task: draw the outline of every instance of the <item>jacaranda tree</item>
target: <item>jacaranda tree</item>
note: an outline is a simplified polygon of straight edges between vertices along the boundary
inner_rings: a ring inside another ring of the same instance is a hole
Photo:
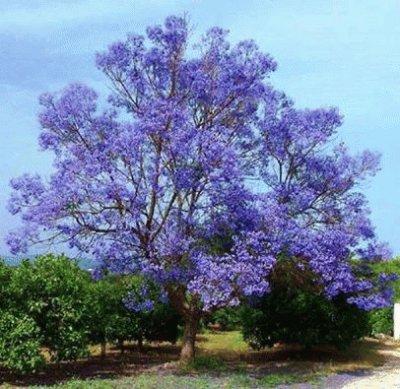
[[[266,79],[277,66],[270,56],[261,52],[253,41],[244,41],[232,46],[227,39],[227,32],[219,28],[211,28],[196,46],[188,46],[188,22],[182,17],[168,17],[163,26],[148,27],[146,36],[129,34],[125,41],[112,44],[106,52],[97,55],[97,66],[109,79],[112,90],[107,103],[98,103],[97,93],[88,86],[74,83],[58,93],[46,93],[39,100],[43,108],[39,116],[41,131],[39,140],[41,147],[54,153],[54,172],[46,182],[37,175],[26,175],[12,180],[13,191],[9,205],[11,213],[23,215],[24,227],[8,236],[8,242],[13,252],[26,250],[30,242],[61,239],[69,241],[71,247],[90,253],[98,259],[101,267],[117,273],[139,273],[161,287],[164,293],[185,320],[182,359],[193,358],[196,332],[201,315],[223,306],[237,304],[241,296],[264,295],[269,289],[268,279],[278,260],[295,261],[299,267],[316,272],[328,298],[343,293],[351,294],[349,301],[367,309],[385,305],[389,296],[383,282],[374,284],[364,278],[361,270],[354,270],[348,259],[358,257],[372,261],[383,257],[385,248],[376,242],[374,232],[369,220],[365,197],[358,191],[359,185],[377,172],[379,156],[369,151],[352,157],[343,144],[335,144],[334,137],[343,119],[335,109],[298,110],[284,94],[273,89]],[[152,302],[141,303],[151,309]]]

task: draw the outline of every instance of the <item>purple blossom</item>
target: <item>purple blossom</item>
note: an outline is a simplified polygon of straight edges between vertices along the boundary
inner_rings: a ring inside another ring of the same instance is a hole
[[[356,253],[364,264],[390,257],[387,248],[378,241],[371,223],[366,198],[359,190],[360,184],[373,177],[379,167],[379,155],[370,151],[352,156],[345,145],[334,142],[343,119],[337,109],[329,108],[298,110],[290,99],[269,84],[268,77],[276,68],[275,61],[251,40],[230,45],[227,31],[217,28],[210,29],[196,46],[194,53],[187,54],[189,30],[186,19],[172,16],[163,25],[148,28],[145,36],[131,34],[123,41],[110,45],[107,51],[97,54],[96,65],[110,79],[113,90],[105,110],[99,108],[97,93],[87,86],[75,83],[56,93],[46,93],[39,98],[41,106],[39,143],[43,149],[54,153],[54,172],[48,181],[29,174],[12,180],[13,191],[9,203],[11,213],[21,215],[25,227],[8,235],[7,242],[13,252],[26,251],[28,244],[42,239],[67,240],[71,247],[94,254],[102,268],[119,273],[140,273],[161,287],[182,314],[188,318],[192,312],[210,311],[220,306],[237,304],[242,295],[254,299],[269,291],[269,278],[279,257],[284,256],[298,264],[298,268],[311,269],[324,286],[328,298],[344,292],[349,295],[349,301],[367,309],[384,306],[392,296],[384,286],[389,280],[383,276],[378,285],[357,276],[349,261]],[[132,295],[125,302],[131,309],[148,310],[152,308],[151,298],[144,289],[141,300]]]
[[[155,306],[153,301],[149,299],[144,299],[138,300],[135,295],[131,294],[127,294],[129,295],[123,300],[124,305],[130,310],[134,311],[135,312],[149,312],[153,310]]]

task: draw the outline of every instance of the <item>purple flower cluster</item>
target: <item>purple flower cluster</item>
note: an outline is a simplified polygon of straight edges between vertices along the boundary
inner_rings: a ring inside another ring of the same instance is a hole
[[[134,292],[130,292],[127,297],[123,301],[124,305],[129,309],[135,312],[149,312],[153,310],[155,306],[153,299],[150,298],[148,287],[146,285],[142,285],[138,291]]]
[[[227,39],[228,32],[216,27],[209,30],[188,56],[188,25],[184,18],[168,17],[164,25],[147,28],[147,36],[129,35],[126,40],[112,44],[106,52],[97,54],[97,66],[110,79],[113,92],[109,97],[107,107],[99,107],[96,92],[84,85],[74,83],[58,93],[47,93],[40,98],[42,109],[39,119],[42,130],[39,139],[41,147],[54,153],[54,172],[47,182],[36,175],[25,175],[12,181],[13,192],[9,202],[10,212],[23,216],[24,228],[10,233],[7,240],[13,252],[26,251],[28,243],[46,240],[67,240],[71,246],[94,255],[105,269],[121,273],[141,273],[162,287],[176,307],[188,314],[196,307],[207,312],[220,306],[236,304],[241,296],[259,296],[269,291],[268,279],[279,256],[283,255],[299,263],[299,268],[306,263],[319,278],[330,298],[342,292],[353,296],[348,300],[367,309],[386,304],[390,298],[383,278],[378,286],[358,276],[348,261],[356,255],[367,261],[376,261],[389,257],[388,248],[376,240],[365,196],[359,192],[360,184],[375,174],[379,165],[379,155],[369,151],[353,156],[343,144],[335,144],[334,139],[343,119],[336,109],[297,110],[290,99],[272,87],[267,79],[277,65],[270,56],[261,52],[253,41],[245,41],[232,46]],[[149,299],[134,304],[131,299],[126,303],[134,309],[151,309]]]

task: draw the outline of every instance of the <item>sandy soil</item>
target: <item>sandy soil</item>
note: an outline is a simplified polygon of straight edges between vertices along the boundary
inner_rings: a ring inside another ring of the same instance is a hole
[[[400,389],[400,345],[394,350],[381,350],[380,352],[387,357],[387,362],[383,366],[373,370],[368,376],[355,380],[342,387],[342,389],[396,389],[396,388]]]

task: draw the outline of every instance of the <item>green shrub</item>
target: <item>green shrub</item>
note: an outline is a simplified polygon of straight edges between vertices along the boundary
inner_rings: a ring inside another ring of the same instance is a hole
[[[229,307],[220,309],[213,313],[207,323],[217,324],[222,331],[230,331],[238,329],[240,326],[240,309],[236,307]]]
[[[124,292],[117,278],[108,277],[101,280],[92,282],[90,285],[90,292],[89,290],[91,308],[89,312],[90,322],[91,323],[89,336],[92,344],[105,344],[110,341],[116,340],[112,333],[112,328],[114,327],[117,320],[118,314],[121,310],[122,298]]]
[[[371,335],[383,334],[393,336],[393,307],[370,311],[368,315],[371,328]],[[400,302],[400,258],[396,258],[391,260],[382,262],[374,263],[371,266],[372,270],[371,274],[371,278],[376,279],[381,273],[397,275],[399,278],[393,282],[394,300],[396,302]]]
[[[136,276],[121,276],[109,275],[101,280],[92,283],[90,291],[91,310],[90,312],[92,325],[90,335],[92,343],[99,343],[114,342],[121,345],[125,341],[137,341],[141,344],[143,340],[156,341],[167,341],[175,343],[178,337],[179,332],[178,325],[182,321],[173,308],[168,304],[154,303],[154,310],[144,311],[134,311],[130,309],[125,305],[124,300],[128,295],[134,296],[139,300],[143,298],[141,294],[141,288],[145,285],[150,291],[151,296],[155,301],[159,300],[159,290],[142,279]]]
[[[40,255],[32,262],[25,260],[15,267],[9,266],[0,260],[0,312],[4,312],[0,329],[0,341],[2,345],[1,363],[5,366],[24,372],[32,371],[43,361],[37,352],[42,345],[49,350],[52,361],[60,361],[75,360],[88,355],[88,345],[91,343],[104,345],[112,341],[122,346],[124,341],[135,340],[141,344],[144,339],[151,340],[176,342],[178,335],[178,326],[180,318],[169,304],[156,303],[153,310],[136,312],[127,308],[123,300],[131,293],[140,299],[143,288],[150,290],[152,299],[159,300],[160,292],[155,286],[138,277],[110,275],[99,281],[91,280],[89,273],[79,268],[78,264],[64,256]],[[21,339],[32,339],[23,346]],[[9,347],[10,357],[6,356]]]
[[[160,289],[156,285],[141,277],[134,276],[129,279],[128,291],[129,299],[133,300],[142,305],[143,310],[134,312],[138,323],[137,327],[140,338],[152,341],[167,341],[175,344],[179,334],[179,326],[182,322],[180,317],[169,303],[161,303],[162,298]],[[150,299],[152,302],[152,309],[145,308]]]
[[[0,364],[12,370],[24,373],[29,373],[34,372],[40,368],[44,362],[43,356],[41,354],[41,341],[40,330],[33,319],[27,316],[22,316],[18,317],[8,312],[3,312],[0,312]]]
[[[369,320],[371,328],[371,335],[383,334],[392,336],[393,334],[394,323],[393,322],[393,307],[389,307],[391,308],[386,308],[369,312]]]
[[[14,309],[30,316],[35,322],[40,330],[43,340],[43,345],[49,349],[53,361],[73,360],[87,355],[89,342],[88,331],[88,313],[90,306],[88,292],[90,279],[87,273],[79,268],[77,264],[63,255],[56,257],[52,255],[37,256],[34,262],[24,261],[14,270],[11,284],[12,300],[10,304],[10,309]]]
[[[224,369],[225,365],[224,361],[219,358],[211,356],[197,356],[185,366],[186,369],[193,370],[210,370],[214,371]]]
[[[369,334],[370,330],[368,318],[368,313],[359,309],[355,306],[347,303],[344,295],[338,296],[331,300],[326,299],[318,283],[314,281],[313,274],[308,271],[300,271],[288,261],[279,265],[271,282],[271,292],[259,300],[254,307],[248,305],[243,307],[241,316],[243,326],[242,330],[244,338],[252,348],[259,349],[273,346],[276,342],[294,343],[309,347],[316,345],[325,344],[333,345],[340,349],[349,346],[353,340],[358,339]]]
[[[164,304],[158,303],[153,311],[144,316],[142,322],[148,321],[148,327],[144,337],[150,341],[166,341],[175,344],[180,334],[180,326],[182,323],[182,319],[170,304]]]
[[[397,280],[392,283],[393,287],[394,295],[394,301],[400,302],[400,258],[396,258],[386,261],[381,261],[371,264],[371,268],[372,272],[371,277],[377,279],[378,275],[383,273],[388,274],[393,274],[399,276]]]
[[[358,339],[369,334],[368,314],[351,305],[347,304],[344,297],[338,297],[331,301],[327,301],[324,297],[300,291],[295,295],[288,295],[281,291],[276,291],[264,297],[257,308],[245,307],[242,312],[243,334],[244,338],[252,348],[259,349],[272,346],[278,342],[301,344],[306,347],[322,344],[328,344],[333,345],[340,349],[349,346],[353,340]]]
[[[13,297],[12,292],[10,285],[12,281],[13,271],[13,267],[5,264],[3,260],[0,259],[0,309],[8,309]]]

